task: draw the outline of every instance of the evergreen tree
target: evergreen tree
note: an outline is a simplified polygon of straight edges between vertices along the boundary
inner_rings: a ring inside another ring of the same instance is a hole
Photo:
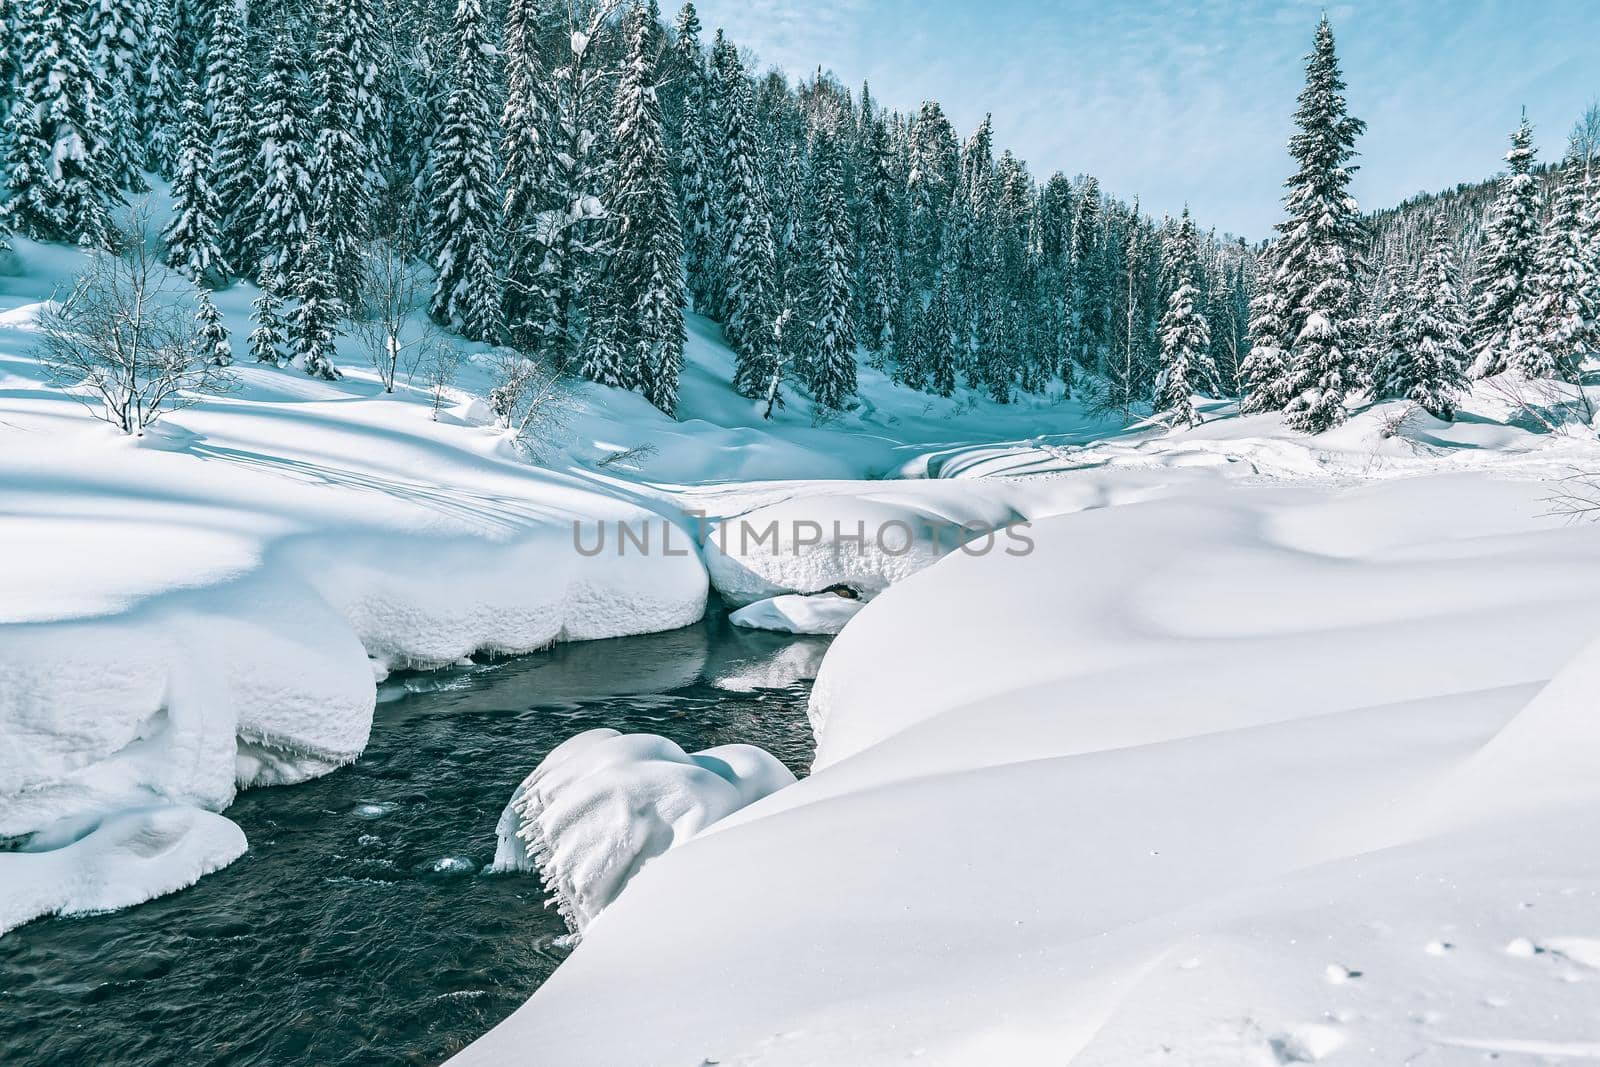
[[[807,276],[805,312],[810,353],[808,383],[817,406],[830,411],[842,410],[857,388],[854,325],[851,312],[852,270],[849,224],[838,152],[826,135],[820,137],[816,152],[812,209],[807,228]]]
[[[954,317],[952,283],[947,272],[939,278],[923,320],[924,328],[923,350],[927,368],[928,390],[946,398],[954,394],[956,384],[956,356],[954,338]]]
[[[307,375],[334,381],[340,376],[333,364],[337,326],[343,310],[333,283],[333,266],[331,253],[319,237],[314,234],[308,238],[302,251],[297,257],[298,271],[293,280],[293,292],[297,302],[287,318],[288,334],[294,354]]]
[[[119,187],[135,192],[146,192],[148,187],[138,169],[141,160],[132,101],[141,98],[141,82],[147,71],[141,70],[142,42],[150,31],[148,4],[143,0],[90,0],[88,11],[88,47],[91,67],[98,79],[97,94],[106,106],[104,129],[104,154],[108,174]]]
[[[1553,209],[1545,223],[1526,285],[1527,292],[1513,336],[1512,367],[1527,376],[1575,381],[1584,358],[1600,346],[1597,330],[1597,259],[1600,253],[1590,231],[1589,183],[1583,149],[1575,142],[1563,165]]]
[[[254,168],[260,180],[243,212],[250,219],[251,235],[248,241],[249,262],[235,263],[235,267],[265,268],[274,272],[279,285],[302,275],[301,255],[309,245],[311,182],[306,162],[306,126],[303,109],[301,76],[293,42],[286,29],[280,28],[274,38],[257,128],[258,157]]]
[[[148,21],[149,33],[144,52],[145,70],[138,86],[142,94],[138,104],[138,134],[145,147],[145,166],[165,177],[171,177],[177,156],[182,121],[179,111],[182,96],[182,67],[175,38],[176,0],[155,0],[155,6]]]
[[[1354,326],[1365,230],[1355,202],[1348,192],[1355,141],[1366,124],[1348,115],[1331,27],[1325,16],[1319,25],[1313,52],[1307,57],[1306,82],[1295,117],[1299,131],[1290,139],[1290,152],[1299,168],[1287,184],[1287,219],[1277,226],[1281,236],[1274,287],[1285,300],[1290,347],[1287,422],[1292,428],[1311,433],[1324,431],[1344,420],[1346,395],[1356,384],[1358,339]]]
[[[895,219],[897,211],[896,182],[893,172],[888,130],[884,122],[873,116],[865,116],[866,136],[863,153],[859,271],[857,310],[858,331],[869,353],[880,355],[894,347],[897,306],[894,298],[899,286]]]
[[[506,249],[503,315],[513,343],[530,348],[541,348],[556,325],[556,294],[551,289],[546,257],[553,217],[561,210],[547,189],[556,166],[550,157],[551,124],[537,50],[538,0],[510,0],[507,12],[504,46],[505,58],[506,98],[502,116],[502,221]]]
[[[654,65],[651,50],[653,31],[646,8],[638,7],[630,18],[628,58],[617,91],[614,112],[614,188],[607,202],[611,231],[611,297],[618,312],[623,373],[622,385],[642,388],[647,398],[668,415],[675,409],[686,334],[683,321],[682,243],[678,199],[672,185],[661,114],[654,84]]]
[[[375,105],[356,65],[371,47],[355,39],[357,9],[369,7],[369,0],[320,0],[317,19],[318,45],[313,68],[315,106],[311,122],[314,140],[308,171],[312,186],[310,205],[316,228],[330,257],[333,285],[342,300],[352,305],[361,272],[362,246],[367,236],[377,174],[369,113]]]
[[[1292,345],[1290,307],[1278,283],[1275,255],[1270,251],[1261,261],[1262,282],[1249,305],[1250,350],[1240,369],[1242,398],[1241,409],[1245,414],[1282,410],[1289,402],[1291,383],[1289,356]]]
[[[30,0],[20,14],[19,53],[22,57],[16,96],[5,127],[5,182],[9,196],[0,210],[0,227],[40,240],[69,241],[92,247],[107,247],[112,239],[108,205],[118,198],[102,157],[104,120],[83,32],[83,0]]]
[[[737,356],[733,387],[743,395],[756,398],[767,385],[773,357],[770,328],[776,317],[776,256],[772,233],[772,220],[761,175],[751,123],[750,89],[741,80],[736,95],[727,108],[722,165],[724,231],[721,241],[722,255],[724,334]]]
[[[454,15],[455,59],[449,96],[433,146],[431,173],[434,192],[430,217],[430,231],[436,277],[430,312],[436,320],[450,324],[472,340],[493,340],[499,332],[500,313],[493,244],[495,230],[496,174],[492,152],[494,121],[491,105],[492,69],[481,0],[458,0]]]
[[[212,184],[216,195],[224,261],[237,270],[251,270],[258,261],[252,245],[254,226],[249,210],[251,194],[259,183],[261,146],[253,120],[255,79],[246,50],[244,30],[236,3],[217,3],[215,7],[207,48],[207,77],[204,86],[204,101],[212,136]]]
[[[1088,369],[1104,370],[1105,344],[1109,333],[1104,280],[1101,271],[1104,228],[1101,212],[1101,196],[1098,180],[1092,176],[1086,179],[1078,200],[1072,239],[1073,314],[1075,318],[1073,347],[1079,362]]]
[[[1161,350],[1161,373],[1157,385],[1154,406],[1157,411],[1171,413],[1174,422],[1192,426],[1200,420],[1192,404],[1195,391],[1212,389],[1216,372],[1209,355],[1210,327],[1198,308],[1196,234],[1187,206],[1183,212],[1179,228],[1169,249],[1174,287],[1169,297],[1160,326]]]
[[[260,292],[252,303],[252,321],[255,325],[248,338],[251,354],[257,362],[277,366],[284,357],[288,342],[287,329],[281,310],[282,302],[277,292],[276,280],[271,271],[263,271],[260,280]]]
[[[198,326],[198,341],[208,363],[217,366],[230,366],[234,360],[228,331],[215,305],[206,291],[202,290],[199,295],[196,319]]]
[[[1470,327],[1474,357],[1471,373],[1474,379],[1494,375],[1508,369],[1513,348],[1513,332],[1528,299],[1526,282],[1533,269],[1539,233],[1540,199],[1537,181],[1532,173],[1536,151],[1532,144],[1532,128],[1524,111],[1520,125],[1512,137],[1512,147],[1505,157],[1509,169],[1501,181],[1479,255],[1481,290]]]
[[[219,222],[220,206],[210,184],[211,162],[210,131],[197,89],[191,82],[190,91],[183,104],[184,128],[176,175],[172,188],[174,215],[161,235],[167,246],[166,263],[196,283],[216,287],[226,282],[228,271],[222,249]]]
[[[678,17],[675,49],[680,76],[683,80],[681,125],[679,135],[678,168],[686,272],[697,310],[704,310],[717,257],[713,197],[712,125],[715,115],[709,111],[708,79],[699,39],[700,24],[692,3],[685,3]]]
[[[1460,280],[1447,223],[1442,216],[1435,220],[1432,245],[1410,288],[1401,342],[1387,390],[1414,402],[1436,417],[1447,420],[1453,418],[1456,397],[1466,386],[1465,370],[1469,358],[1466,346],[1467,322],[1460,296]]]

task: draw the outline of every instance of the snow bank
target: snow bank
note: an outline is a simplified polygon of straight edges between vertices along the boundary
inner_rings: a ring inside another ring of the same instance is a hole
[[[1581,848],[1600,819],[1590,758],[1598,731],[1582,711],[1594,664],[1580,653],[1600,628],[1600,539],[1547,513],[1549,486],[1470,475],[1388,481],[1356,491],[1236,485],[1225,467],[1171,471],[1161,498],[1035,521],[1036,551],[1026,557],[949,555],[877,596],[832,644],[813,693],[819,753],[813,775],[725,818],[688,848],[661,855],[528,1004],[457,1058],[465,1066],[505,1062],[530,1046],[563,1063],[696,1062],[1064,1062],[1117,1065],[1405,1061],[1428,1049],[1441,1063],[1484,1052],[1568,1055],[1586,1046],[1600,862]],[[630,1008],[626,1030],[593,1026],[597,1013],[619,1002]],[[1570,678],[1540,688],[1570,660]]]
[[[234,823],[220,815],[190,807],[167,805],[122,811],[88,827],[60,828],[62,838],[40,836],[24,851],[0,852],[0,934],[45,915],[70,915],[123,908],[187,887],[205,875],[228,865],[246,851],[245,835]]]
[[[822,593],[809,596],[791,594],[755,602],[729,615],[731,623],[748,628],[800,634],[837,634],[864,605],[859,599],[834,593]]]
[[[645,864],[735,811],[795,781],[793,774],[769,753],[752,745],[725,745],[689,755],[667,738],[641,734],[624,735],[610,729],[594,729],[574,736],[550,752],[517,789],[499,821],[495,871],[512,871],[537,866],[553,900],[575,934],[584,932]]]

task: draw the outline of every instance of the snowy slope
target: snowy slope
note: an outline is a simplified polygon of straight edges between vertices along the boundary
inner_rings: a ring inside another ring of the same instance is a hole
[[[1549,512],[1567,462],[1595,462],[1594,444],[1465,425],[1447,433],[1496,433],[1527,449],[1498,459],[1419,454],[1357,423],[1324,441],[1297,440],[1256,421],[1245,445],[1216,428],[1078,455],[1009,447],[962,454],[1069,471],[1040,484],[1160,477],[1136,499],[1035,521],[1036,551],[1024,557],[949,555],[880,593],[845,629],[827,655],[812,698],[819,748],[814,773],[657,859],[587,931],[581,948],[519,1012],[452,1062],[469,1065],[522,1062],[521,1048],[563,1063],[974,1063],[1193,1064],[1563,1062],[1596,1054],[1600,862],[1584,845],[1600,821],[1592,698],[1600,666],[1600,542],[1593,529]],[[625,1004],[628,1028],[597,1022]]]

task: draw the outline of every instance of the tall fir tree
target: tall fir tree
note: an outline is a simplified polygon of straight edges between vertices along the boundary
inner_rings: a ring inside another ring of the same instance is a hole
[[[333,266],[331,252],[314,232],[306,240],[304,249],[296,259],[298,272],[291,281],[296,304],[287,317],[288,336],[294,355],[307,375],[333,381],[341,376],[333,364],[338,323],[344,311],[333,283]]]
[[[286,29],[280,26],[274,39],[256,128],[259,150],[254,169],[261,179],[244,210],[251,228],[247,251],[250,260],[234,264],[237,269],[255,271],[259,268],[273,270],[280,288],[303,273],[301,258],[308,246],[312,185],[307,163],[307,142],[302,79],[293,40]]]
[[[486,36],[486,22],[481,0],[458,0],[453,22],[455,48],[450,91],[433,146],[431,173],[433,189],[430,230],[436,279],[429,311],[437,321],[448,323],[473,340],[492,340],[498,336],[500,324],[499,289],[495,266],[494,239],[496,231],[496,169],[492,151],[494,124],[492,105],[493,71],[490,60],[493,53]]]
[[[369,119],[364,117],[373,106],[371,89],[362,85],[366,63],[361,59],[371,48],[356,39],[356,9],[367,7],[367,0],[319,0],[317,11],[317,45],[312,78],[315,104],[311,117],[313,144],[308,166],[312,189],[309,203],[314,223],[329,257],[333,287],[347,305],[353,305],[362,267],[362,247],[366,239],[378,174]]]
[[[875,116],[864,115],[865,137],[861,182],[861,221],[858,246],[860,250],[856,301],[858,333],[869,353],[881,356],[894,348],[897,307],[896,295],[899,290],[898,237],[895,224],[898,206],[887,124]]]
[[[856,345],[852,306],[853,267],[850,229],[839,150],[829,134],[821,134],[815,152],[812,201],[806,228],[806,297],[803,308],[807,328],[809,387],[817,406],[829,411],[843,410],[857,389]]]
[[[1538,241],[1541,200],[1537,180],[1532,172],[1537,152],[1532,143],[1532,128],[1525,111],[1505,159],[1509,169],[1502,177],[1479,255],[1480,294],[1469,326],[1474,359],[1470,374],[1477,379],[1509,370],[1517,321],[1527,315],[1523,308],[1528,299],[1527,279],[1533,270]]]
[[[768,383],[773,357],[771,337],[777,309],[776,256],[772,230],[772,219],[760,168],[753,130],[749,87],[741,80],[726,109],[722,163],[724,231],[720,240],[724,294],[722,302],[723,332],[737,356],[733,385],[742,396],[759,397]]]
[[[1200,293],[1197,288],[1198,254],[1195,231],[1189,211],[1185,206],[1178,230],[1168,248],[1173,285],[1160,326],[1160,353],[1161,369],[1154,400],[1155,411],[1170,413],[1174,422],[1192,426],[1200,420],[1192,402],[1195,392],[1214,388],[1216,374],[1210,355],[1210,327],[1198,307]]]
[[[173,217],[161,235],[167,246],[166,263],[197,284],[215,287],[225,284],[229,274],[222,248],[219,202],[211,186],[211,133],[197,87],[191,83],[182,108],[184,123],[181,148],[172,190]]]
[[[1457,397],[1467,384],[1465,372],[1469,358],[1466,346],[1467,324],[1460,291],[1460,276],[1447,220],[1440,214],[1434,221],[1431,244],[1409,290],[1399,344],[1387,385],[1387,393],[1411,400],[1437,418],[1453,419]]]
[[[250,197],[259,183],[261,146],[253,119],[255,81],[238,6],[227,2],[215,4],[208,42],[204,101],[212,136],[212,183],[217,199],[224,261],[232,268],[248,275],[258,268],[252,240],[254,227],[250,212]]]
[[[647,8],[640,5],[629,18],[627,58],[617,90],[613,119],[614,187],[606,202],[610,223],[610,297],[618,312],[615,323],[624,369],[621,385],[641,388],[650,401],[669,415],[675,410],[686,335],[683,320],[682,242],[678,198],[673,188],[661,113],[655,86],[656,75],[652,47],[653,29]]]
[[[927,370],[928,389],[940,396],[949,397],[955,392],[957,364],[954,335],[955,330],[952,285],[952,280],[948,273],[942,273],[935,286],[923,320],[924,332],[923,349]]]
[[[184,67],[175,37],[179,0],[155,0],[147,25],[149,29],[143,56],[145,70],[138,86],[140,93],[137,121],[139,136],[145,147],[145,166],[167,178],[172,175],[179,147],[182,120],[180,114]]]
[[[1324,431],[1344,420],[1346,395],[1357,385],[1359,339],[1355,326],[1365,231],[1357,204],[1347,189],[1354,171],[1355,142],[1366,124],[1348,114],[1331,26],[1325,16],[1319,25],[1313,50],[1306,61],[1306,83],[1294,118],[1299,131],[1290,138],[1289,149],[1299,168],[1287,183],[1287,219],[1278,225],[1277,274],[1272,283],[1286,302],[1289,348],[1286,422],[1292,428],[1311,433]]]
[[[1544,225],[1526,285],[1527,292],[1514,328],[1511,366],[1526,376],[1576,381],[1584,358],[1600,347],[1600,308],[1596,305],[1600,251],[1590,230],[1590,182],[1583,147],[1575,141],[1563,164],[1552,210]]]
[[[716,259],[712,189],[714,162],[708,75],[699,36],[700,24],[693,3],[684,3],[676,23],[675,55],[678,75],[684,82],[681,92],[681,121],[678,133],[677,171],[687,279],[697,310],[704,310],[710,271],[714,270]]]
[[[552,128],[538,51],[538,0],[509,0],[504,37],[506,96],[501,123],[502,195],[501,220],[504,235],[505,271],[502,313],[512,342],[523,348],[542,349],[556,325],[555,294],[545,260],[554,213],[560,210],[548,187],[556,165],[551,158]]]
[[[257,362],[277,366],[284,358],[288,344],[287,328],[282,311],[282,300],[279,295],[276,279],[271,271],[263,271],[259,279],[259,291],[251,306],[251,319],[254,325],[248,338],[251,354]]]
[[[1260,262],[1260,283],[1249,305],[1250,349],[1240,368],[1242,397],[1241,410],[1246,414],[1283,410],[1290,398],[1289,356],[1292,345],[1290,309],[1284,294],[1277,284],[1275,250],[1269,249]]]
[[[19,15],[18,51],[22,58],[15,99],[5,125],[5,181],[9,196],[0,209],[0,227],[40,240],[75,242],[90,247],[108,247],[112,240],[109,206],[119,199],[103,158],[104,115],[84,36],[83,0],[29,0]]]
[[[150,32],[148,0],[90,0],[88,11],[88,47],[91,66],[98,78],[97,95],[105,102],[103,151],[109,176],[121,188],[137,193],[149,190],[139,169],[143,161],[139,145],[139,130],[134,118],[134,102],[142,98],[142,84],[148,72],[143,66],[144,41]]]

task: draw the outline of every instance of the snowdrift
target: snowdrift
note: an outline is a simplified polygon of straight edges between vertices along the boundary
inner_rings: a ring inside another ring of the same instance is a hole
[[[793,774],[768,752],[752,745],[725,745],[688,755],[668,738],[641,734],[626,735],[604,727],[578,734],[554,749],[518,787],[499,820],[495,871],[538,869],[553,901],[574,933],[582,934],[648,862],[690,839],[716,821],[796,781]]]

